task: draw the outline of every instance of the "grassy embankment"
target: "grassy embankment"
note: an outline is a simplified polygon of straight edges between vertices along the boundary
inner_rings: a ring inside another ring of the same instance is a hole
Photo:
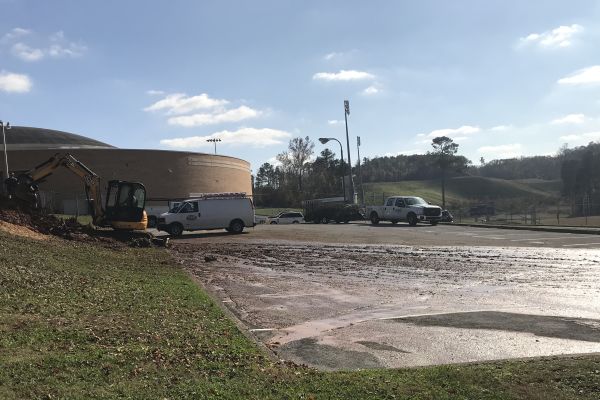
[[[556,198],[560,190],[560,181],[547,181],[531,179],[525,180],[508,180],[479,177],[460,177],[448,179],[446,186],[446,199],[447,203],[461,204],[476,201],[493,201],[515,199],[528,199],[533,203],[540,201],[548,201]],[[366,199],[368,203],[380,204],[382,200],[382,193],[389,195],[400,194],[420,196],[432,203],[441,204],[441,189],[439,180],[429,180],[427,181],[411,181],[372,183],[365,184]]]
[[[273,362],[251,341],[247,339],[204,292],[196,286],[163,249],[125,249],[116,251],[85,244],[57,240],[41,241],[15,237],[0,231],[0,399],[40,398],[222,398],[239,399],[288,398],[309,399],[332,398],[361,399],[411,398],[436,399],[458,398],[497,399],[522,398],[554,399],[597,398],[600,394],[600,356],[522,361],[400,370],[380,370],[328,373]]]

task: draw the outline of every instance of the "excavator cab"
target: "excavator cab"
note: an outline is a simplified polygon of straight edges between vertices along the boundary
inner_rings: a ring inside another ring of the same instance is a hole
[[[116,229],[129,230],[145,230],[147,226],[147,215],[145,211],[146,191],[145,187],[142,183],[116,180],[110,180],[108,184],[104,217],[104,223]]]

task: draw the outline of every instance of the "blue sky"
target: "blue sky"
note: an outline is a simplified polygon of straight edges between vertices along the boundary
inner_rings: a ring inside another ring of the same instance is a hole
[[[353,156],[356,160],[356,135],[362,138],[361,156],[421,153],[429,150],[432,137],[450,135],[460,144],[459,152],[475,161],[534,154],[553,154],[565,142],[571,147],[600,139],[600,2],[594,1],[334,1],[178,1],[163,2],[131,1],[32,1],[0,0],[0,119],[19,125],[58,129],[89,136],[123,148],[174,149],[213,152],[206,138],[219,137],[218,153],[250,160],[254,169],[284,150],[292,136],[345,138],[343,100],[350,99],[349,126]]]

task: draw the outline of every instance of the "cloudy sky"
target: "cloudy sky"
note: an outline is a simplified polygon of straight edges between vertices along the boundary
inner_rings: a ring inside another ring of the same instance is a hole
[[[123,148],[173,149],[212,152],[208,138],[219,138],[218,153],[250,160],[254,169],[283,150],[292,136],[345,138],[343,99],[350,100],[349,126],[354,160],[356,156],[356,135],[362,136],[362,156],[426,153],[434,136],[448,135],[460,144],[460,153],[475,161],[534,154],[552,154],[566,142],[570,147],[600,139],[600,2],[540,0],[522,1],[332,1],[190,1],[151,2],[141,1],[34,1],[0,0],[0,118],[17,125],[51,128],[86,135]]]

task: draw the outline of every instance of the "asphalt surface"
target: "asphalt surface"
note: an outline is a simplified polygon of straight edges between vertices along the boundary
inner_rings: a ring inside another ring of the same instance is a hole
[[[600,236],[588,235],[473,228],[469,227],[382,225],[375,227],[365,224],[333,225],[259,226],[242,235],[229,235],[218,232],[187,234],[173,241],[173,253],[257,338],[268,346],[281,358],[325,369],[344,369],[413,366],[564,354],[600,352],[600,249]]]

